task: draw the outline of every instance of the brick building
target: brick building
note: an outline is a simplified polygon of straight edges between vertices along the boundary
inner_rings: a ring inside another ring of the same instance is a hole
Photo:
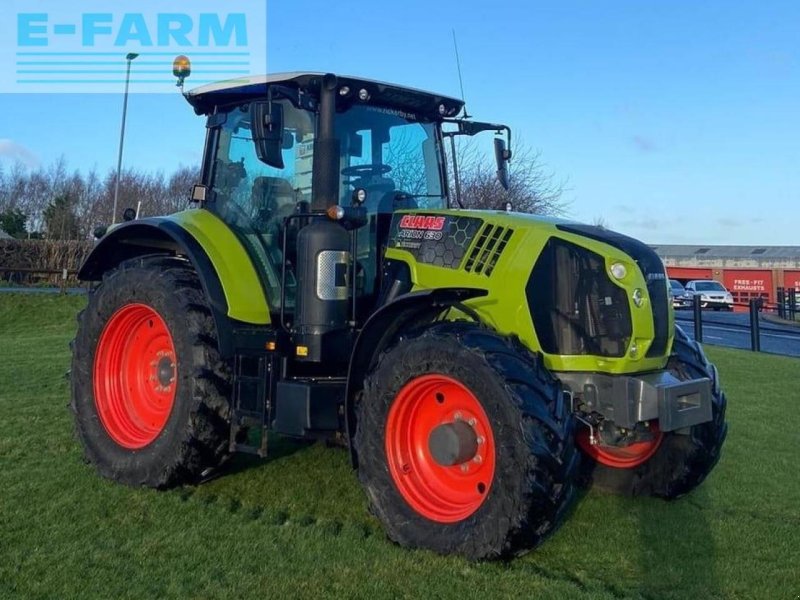
[[[776,302],[778,287],[800,289],[800,246],[753,246],[689,245],[652,245],[652,247],[663,260],[670,278],[678,280],[684,283],[692,279],[714,279],[722,282],[732,294],[736,302],[746,302],[751,298],[760,296],[771,302]]]

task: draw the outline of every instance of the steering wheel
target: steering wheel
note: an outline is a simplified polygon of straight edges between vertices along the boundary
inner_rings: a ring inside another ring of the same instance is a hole
[[[345,176],[363,178],[371,176],[379,176],[388,173],[392,170],[392,167],[388,165],[378,164],[365,164],[363,165],[355,165],[342,169],[341,174]]]

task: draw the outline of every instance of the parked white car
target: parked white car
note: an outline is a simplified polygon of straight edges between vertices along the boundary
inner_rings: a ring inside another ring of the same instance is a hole
[[[687,283],[685,287],[687,295],[691,298],[696,295],[700,295],[701,308],[711,308],[718,311],[723,310],[732,311],[734,302],[732,294],[726,289],[722,283],[714,280],[692,280]]]

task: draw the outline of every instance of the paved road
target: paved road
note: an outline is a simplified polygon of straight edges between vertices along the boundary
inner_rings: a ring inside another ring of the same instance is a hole
[[[747,349],[751,349],[749,313],[725,313],[703,312],[703,342],[708,344]],[[800,357],[800,326],[786,325],[767,320],[762,317],[760,318],[761,350],[766,352]],[[694,328],[693,313],[689,311],[676,311],[676,321],[690,337],[694,337]]]

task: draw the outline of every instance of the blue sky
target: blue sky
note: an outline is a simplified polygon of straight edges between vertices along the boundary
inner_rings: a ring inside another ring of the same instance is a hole
[[[320,70],[362,75],[459,95],[450,31],[457,29],[468,109],[477,118],[508,123],[526,143],[540,150],[548,168],[568,181],[569,216],[588,222],[601,217],[613,228],[652,243],[800,244],[800,46],[797,42],[800,2],[579,1],[437,2],[413,0],[397,3],[352,0],[338,4],[320,0],[274,0],[268,3],[267,47],[269,71]],[[0,160],[4,165],[17,158],[36,166],[64,155],[72,168],[106,170],[115,164],[122,95],[24,95],[0,94]],[[199,162],[205,126],[177,93],[170,95],[131,95],[124,164],[169,172],[174,166]]]

